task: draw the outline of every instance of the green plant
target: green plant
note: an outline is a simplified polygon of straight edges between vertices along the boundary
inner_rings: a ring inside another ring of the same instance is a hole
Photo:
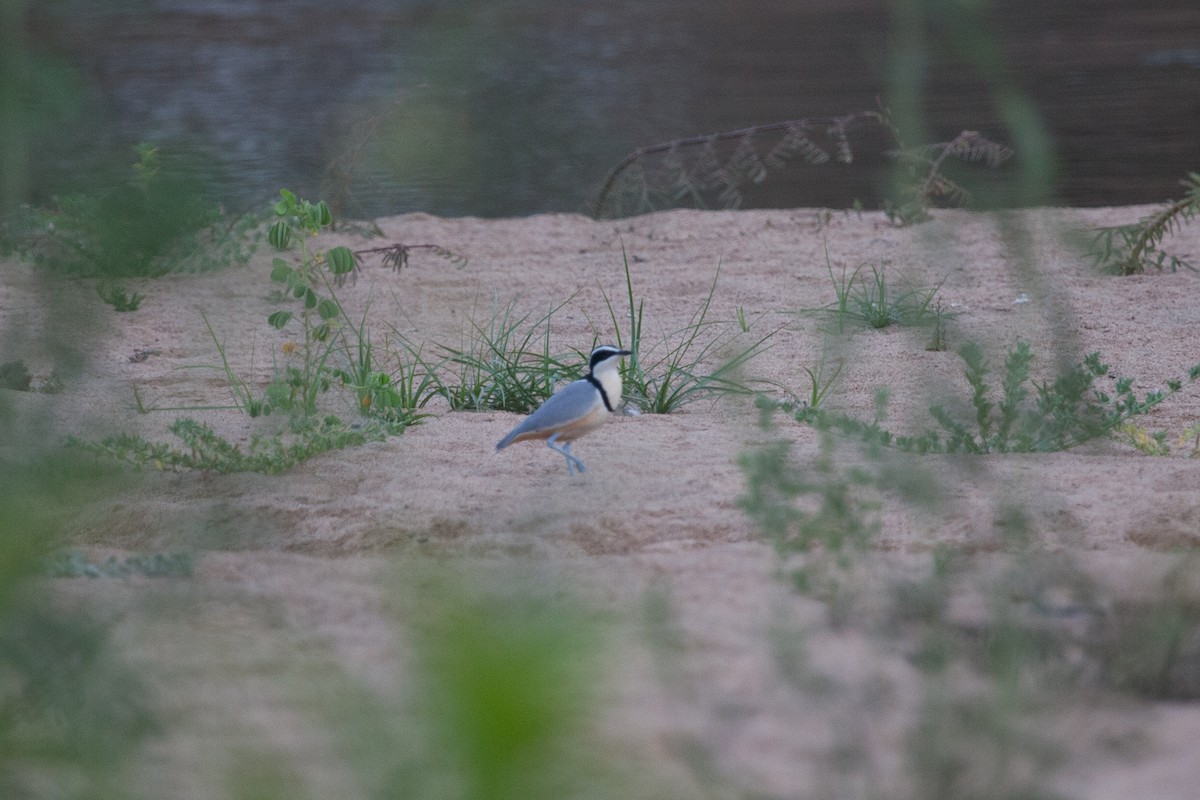
[[[1125,422],[1118,430],[1128,443],[1144,454],[1152,456],[1168,456],[1172,451],[1172,446],[1168,441],[1167,431],[1150,431],[1131,422]],[[1176,446],[1183,447],[1192,444],[1188,454],[1191,458],[1200,458],[1200,423],[1196,423],[1185,429],[1177,439]]]
[[[1098,353],[1093,353],[1052,380],[1040,383],[1030,381],[1030,367],[1033,357],[1027,343],[1019,342],[1007,356],[998,402],[987,380],[990,370],[981,347],[971,342],[957,351],[965,364],[964,374],[971,389],[969,404],[974,419],[968,422],[938,403],[928,410],[947,437],[943,440],[938,432],[927,432],[915,437],[896,436],[880,427],[881,414],[872,425],[820,409],[800,408],[796,418],[825,430],[836,430],[851,436],[912,452],[961,452],[972,453],[1043,452],[1064,450],[1118,430],[1130,418],[1144,414],[1200,377],[1200,363],[1190,368],[1185,378],[1168,380],[1166,390],[1155,390],[1139,398],[1133,390],[1133,378],[1116,378],[1114,395],[1095,388],[1095,380],[1109,375],[1109,367],[1101,362]]]
[[[1190,441],[1193,445],[1192,449],[1189,455],[1193,458],[1200,458],[1200,423],[1195,423],[1188,427],[1180,437],[1179,443],[1181,446],[1185,445]]]
[[[63,382],[57,372],[53,371],[39,382],[34,382],[34,377],[23,360],[18,359],[0,364],[0,389],[7,389],[17,391],[29,391],[44,394],[60,394],[63,389]]]
[[[274,376],[260,396],[232,367],[225,346],[206,315],[201,315],[219,356],[220,365],[200,368],[223,370],[234,402],[231,406],[180,407],[164,408],[146,405],[135,388],[134,396],[138,412],[235,408],[253,417],[266,416],[277,410],[288,413],[287,429],[273,434],[255,434],[245,450],[220,436],[208,426],[186,418],[177,419],[169,431],[182,442],[182,448],[127,435],[111,437],[94,444],[71,439],[73,445],[141,468],[210,470],[220,472],[281,472],[319,453],[397,434],[423,416],[416,411],[444,389],[430,364],[405,342],[401,350],[386,352],[397,361],[394,368],[378,363],[365,309],[357,325],[349,321],[334,288],[357,268],[356,256],[345,246],[322,251],[310,248],[308,241],[333,221],[325,203],[311,203],[284,189],[275,208],[277,219],[268,233],[272,246],[284,252],[298,245],[295,263],[277,257],[272,261],[271,280],[284,288],[284,300],[298,300],[300,309],[274,311],[266,322],[280,331],[295,321],[303,341],[283,343],[284,363],[275,363]],[[335,385],[353,391],[357,413],[371,418],[369,424],[348,427],[336,416],[318,413],[318,398]]]
[[[1134,447],[1144,454],[1154,456],[1165,456],[1170,454],[1170,446],[1166,443],[1166,431],[1151,432],[1131,422],[1127,422],[1118,429],[1120,434]]]
[[[270,414],[272,409],[270,404],[264,399],[256,398],[248,383],[234,372],[228,360],[224,345],[218,338],[206,314],[202,312],[201,316],[217,350],[221,361],[221,367],[229,383],[231,394],[233,398],[235,407],[253,417]],[[135,398],[140,410],[145,413],[139,397],[135,390]],[[196,408],[191,408],[187,410],[201,410]]]
[[[396,333],[395,338],[396,344],[393,349],[390,338],[386,345],[393,358],[394,368],[390,371],[391,384],[399,398],[400,407],[406,409],[411,413],[426,406],[429,401],[438,396],[446,397],[446,388],[439,375],[443,361],[432,362],[423,355],[423,346],[415,346],[405,337]]]
[[[193,555],[186,552],[137,554],[121,558],[111,556],[101,562],[95,562],[79,551],[69,550],[55,553],[44,560],[43,573],[52,578],[99,577],[115,577],[122,578],[137,574],[147,577],[191,577],[194,571]]]
[[[402,431],[410,421],[404,420],[389,424],[383,421],[351,428],[332,415],[320,419],[313,417],[292,417],[287,432],[271,435],[254,435],[246,450],[218,435],[211,427],[188,418],[177,419],[168,429],[183,445],[179,447],[126,434],[108,437],[98,442],[87,442],[74,437],[68,437],[67,445],[141,469],[148,468],[169,471],[182,469],[210,471],[222,474],[244,472],[280,474],[312,457],[328,451],[384,439]]]
[[[836,298],[834,302],[824,307],[812,310],[831,319],[835,332],[844,332],[848,322],[878,330],[893,325],[911,325],[926,324],[931,316],[937,325],[943,313],[931,311],[930,304],[940,288],[940,284],[930,289],[905,288],[898,290],[888,284],[885,268],[871,266],[869,278],[864,272],[865,264],[858,267],[848,276],[844,267],[840,276],[835,276],[826,252],[827,267]]]
[[[616,310],[610,298],[604,293],[606,304],[619,347],[633,351],[624,370],[625,393],[636,406],[647,413],[669,413],[688,403],[724,395],[753,393],[749,383],[740,378],[740,373],[749,362],[767,348],[776,331],[771,331],[746,343],[737,343],[739,331],[749,330],[748,323],[733,324],[708,318],[720,274],[719,264],[704,300],[682,328],[662,336],[661,353],[658,345],[647,347],[644,332],[644,299],[635,299],[628,259],[623,252],[627,307],[628,333],[623,335]],[[720,359],[721,363],[714,368],[708,365]]]
[[[939,300],[932,311],[932,321],[930,325],[930,339],[926,346],[926,351],[935,352],[940,352],[948,349],[947,340],[947,329],[948,321],[954,317],[953,313],[945,311],[940,300]]]
[[[537,408],[561,383],[582,377],[585,357],[577,352],[568,358],[552,351],[550,340],[551,320],[554,314],[572,299],[568,298],[535,319],[532,312],[518,314],[516,299],[501,308],[494,308],[486,321],[480,321],[473,314],[469,322],[471,330],[464,333],[464,343],[458,348],[443,346],[447,354],[445,362],[453,366],[456,373],[452,381],[443,383],[442,391],[453,409],[479,410],[492,409],[526,414]]]
[[[445,590],[438,595],[442,602],[419,622],[413,640],[426,701],[420,708],[430,715],[431,777],[454,775],[462,798],[508,800],[562,797],[588,793],[586,775],[600,765],[588,763],[587,749],[572,747],[589,716],[594,697],[587,679],[586,658],[596,649],[596,631],[589,618],[565,605],[509,596],[502,592],[456,598]]]
[[[21,360],[16,360],[0,364],[0,389],[5,389],[19,391],[29,391],[32,383],[32,376],[25,362]]]
[[[820,408],[834,385],[843,372],[845,365],[845,359],[838,358],[836,367],[831,374],[827,374],[828,362],[824,357],[818,363],[815,371],[808,367],[801,367],[809,379],[810,388],[804,400],[806,407],[814,409]]]
[[[748,321],[744,306],[739,305],[737,309],[737,321],[739,329],[742,333],[750,333],[750,322]]]
[[[0,231],[10,247],[26,254],[41,266],[75,275],[106,278],[159,275],[171,271],[204,270],[247,261],[255,244],[251,232],[258,224],[254,215],[229,216],[205,196],[205,188],[197,180],[197,170],[164,155],[160,149],[145,143],[136,145],[132,176],[99,189],[59,198],[52,210],[23,209],[23,220],[9,219]]]
[[[389,341],[385,340],[384,353],[394,367],[377,362],[371,334],[366,325],[367,312],[365,309],[358,325],[343,328],[340,337],[345,366],[333,370],[332,375],[356,393],[358,413],[394,422],[415,422],[426,415],[419,412],[433,398],[446,392],[436,372],[436,368],[422,357],[420,348],[414,348],[407,339],[395,333],[400,345],[396,348],[389,347]]]
[[[1115,397],[1094,388],[1094,380],[1109,375],[1109,367],[1100,362],[1098,353],[1089,354],[1082,363],[1072,366],[1052,382],[1035,383],[1032,407],[1026,402],[1030,395],[1026,387],[1032,355],[1027,344],[1020,341],[1006,359],[1000,403],[993,408],[985,379],[989,370],[981,348],[970,343],[958,351],[967,365],[966,376],[972,388],[971,403],[975,410],[976,431],[972,431],[940,406],[931,407],[930,413],[949,434],[947,450],[979,453],[996,452],[1029,452],[1063,450],[1114,431],[1130,417],[1143,414],[1182,388],[1183,380],[1169,380],[1167,391],[1154,391],[1139,399],[1132,390],[1133,379],[1121,378],[1116,381]],[[1191,369],[1187,379],[1189,383],[1200,377],[1199,363]]]
[[[97,284],[97,293],[103,301],[112,306],[116,312],[129,312],[138,310],[144,296],[136,291],[131,294],[122,286],[118,284]]]
[[[1093,233],[1089,253],[1099,268],[1122,275],[1140,274],[1152,269],[1175,272],[1181,269],[1196,271],[1197,267],[1182,257],[1167,252],[1161,246],[1164,239],[1200,215],[1200,173],[1191,173],[1181,182],[1185,189],[1185,195],[1182,199],[1168,203],[1164,208],[1132,224],[1098,228]]]
[[[271,281],[284,285],[287,294],[300,302],[299,319],[302,340],[299,348],[298,365],[285,365],[286,380],[275,385],[288,387],[286,406],[308,414],[316,412],[318,395],[329,388],[332,370],[328,363],[336,343],[335,328],[341,324],[344,314],[332,288],[357,269],[357,258],[349,248],[340,246],[324,251],[311,251],[308,240],[332,223],[332,215],[324,201],[314,203],[301,199],[287,189],[280,189],[281,199],[273,206],[277,221],[269,229],[268,240],[275,249],[286,252],[295,244],[299,245],[298,259],[294,265],[279,257],[272,259]],[[295,311],[281,310],[270,314],[266,320],[273,327],[282,331],[297,315]]]

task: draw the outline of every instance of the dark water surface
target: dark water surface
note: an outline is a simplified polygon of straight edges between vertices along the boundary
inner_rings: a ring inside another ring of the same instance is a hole
[[[656,2],[652,0],[480,2],[417,2],[278,0],[128,0],[108,3],[52,2],[35,5],[30,33],[34,47],[69,67],[76,90],[55,127],[33,150],[35,199],[124,159],[131,144],[143,140],[200,154],[232,205],[258,204],[284,185],[310,196],[340,192],[348,213],[371,215],[421,210],[439,214],[492,216],[582,210],[611,166],[636,147],[674,138],[781,120],[873,109],[885,85],[889,14],[886,2],[861,0]],[[993,2],[992,24],[1018,84],[1033,98],[1054,138],[1059,164],[1058,201],[1079,206],[1156,202],[1180,195],[1179,178],[1200,167],[1200,3],[1196,0],[1035,2]],[[943,47],[930,53],[926,112],[935,136],[945,138],[971,128],[1002,142],[1010,139],[992,111],[986,84]],[[874,183],[881,159],[864,158],[858,171],[834,165],[786,170],[746,198],[748,206],[878,204]]]

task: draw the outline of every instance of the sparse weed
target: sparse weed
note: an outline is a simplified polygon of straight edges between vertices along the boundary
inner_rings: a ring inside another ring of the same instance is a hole
[[[1184,446],[1191,442],[1192,448],[1189,454],[1191,458],[1200,458],[1200,423],[1195,423],[1188,427],[1180,437],[1179,442],[1180,446]]]
[[[948,349],[947,338],[947,328],[949,320],[954,317],[954,313],[945,311],[940,299],[931,311],[932,319],[930,325],[930,339],[925,349],[930,352],[941,352]]]
[[[353,336],[353,344],[342,338],[346,367],[332,369],[331,375],[356,393],[358,411],[364,415],[375,413],[388,417],[400,410],[400,396],[393,385],[391,377],[387,372],[379,369],[374,357],[374,349],[369,332],[365,328],[365,319]]]
[[[1165,431],[1152,432],[1132,422],[1125,422],[1118,430],[1128,443],[1144,454],[1152,456],[1166,456],[1170,454],[1170,447],[1166,441],[1167,435]]]
[[[202,318],[218,352],[221,362],[221,367],[229,383],[230,391],[234,401],[234,407],[246,413],[251,417],[270,414],[272,407],[265,399],[256,398],[247,382],[236,374],[229,363],[224,345],[218,338],[216,333],[208,319],[207,315],[201,312]],[[140,408],[142,403],[135,390],[135,396]]]
[[[0,389],[35,392],[43,394],[60,394],[63,390],[63,382],[57,372],[53,371],[39,382],[35,381],[34,377],[23,360],[18,360],[0,363]]]
[[[1168,440],[1167,431],[1151,431],[1128,421],[1119,428],[1119,432],[1127,442],[1145,455],[1154,456],[1169,456],[1173,447],[1188,448],[1186,455],[1192,458],[1200,458],[1200,423],[1196,423],[1183,430],[1173,446]]]
[[[396,334],[396,347],[390,347],[390,339],[385,345],[395,366],[389,373],[392,389],[398,398],[399,408],[405,409],[415,420],[424,416],[417,411],[424,408],[433,398],[447,394],[438,372],[444,361],[432,362],[423,356],[423,347],[414,345],[405,337]]]
[[[842,358],[837,359],[836,367],[830,370],[828,360],[822,358],[818,363],[815,370],[809,367],[801,367],[809,379],[809,391],[804,399],[805,406],[814,409],[822,407],[825,399],[844,370],[846,360]]]
[[[554,314],[569,302],[569,298],[535,319],[532,313],[519,314],[515,299],[501,309],[494,309],[486,321],[470,320],[471,332],[464,334],[464,342],[459,348],[443,347],[447,354],[446,363],[453,365],[456,373],[452,381],[443,383],[442,389],[453,410],[500,410],[528,414],[551,395],[560,383],[582,377],[582,356],[577,353],[568,358],[552,351],[550,340],[550,323]]]
[[[192,554],[185,552],[137,554],[121,558],[111,556],[101,562],[95,562],[79,551],[69,550],[56,553],[46,558],[43,567],[44,574],[51,578],[100,577],[112,577],[123,578],[137,574],[147,577],[191,577],[194,571],[194,562]]]
[[[832,329],[838,333],[844,333],[848,323],[868,328],[879,329],[894,325],[915,325],[940,322],[945,313],[939,311],[936,316],[929,306],[940,288],[940,284],[930,289],[903,288],[898,290],[893,285],[889,286],[885,267],[870,267],[869,277],[864,271],[867,265],[860,265],[848,277],[844,267],[840,276],[835,276],[827,255],[827,265],[836,300],[825,307],[811,310],[830,319]]]
[[[749,319],[748,321],[744,306],[739,305],[737,309],[737,319],[739,330],[743,333],[749,333],[751,329]]]
[[[437,376],[435,368],[422,357],[420,348],[414,348],[405,338],[395,334],[399,342],[398,348],[390,348],[390,339],[384,339],[382,363],[376,360],[371,334],[366,325],[366,310],[357,326],[348,326],[341,331],[340,338],[344,367],[333,369],[332,374],[345,387],[355,392],[360,415],[377,417],[391,423],[402,422],[413,423],[426,416],[419,411],[433,398],[444,393],[444,387]]]
[[[139,309],[145,296],[135,291],[131,294],[122,286],[118,284],[102,284],[97,284],[97,293],[103,301],[113,307],[116,312],[131,312]]]
[[[1098,353],[1093,353],[1051,382],[1035,383],[1031,406],[1026,401],[1031,397],[1026,387],[1032,355],[1027,343],[1019,342],[1006,359],[1001,399],[994,413],[985,379],[988,369],[982,350],[976,345],[965,345],[958,353],[967,364],[966,377],[972,388],[971,402],[975,412],[977,431],[971,432],[941,406],[934,406],[929,412],[950,435],[946,444],[949,452],[1039,452],[1063,450],[1112,432],[1131,417],[1143,414],[1182,388],[1184,380],[1172,380],[1165,391],[1154,391],[1139,399],[1133,391],[1131,378],[1117,378],[1114,397],[1094,387],[1095,380],[1109,375],[1109,367],[1101,362]],[[1200,375],[1200,363],[1190,370],[1187,382],[1195,381]]]
[[[635,299],[628,258],[623,252],[627,307],[628,332],[623,336],[616,307],[605,292],[604,297],[619,347],[633,351],[624,370],[625,392],[631,402],[646,413],[669,413],[691,402],[731,394],[751,394],[754,381],[741,378],[740,373],[753,359],[767,348],[775,330],[745,342],[738,342],[738,331],[729,323],[708,319],[720,273],[719,265],[706,296],[684,327],[663,336],[661,345],[647,346],[644,325],[644,299]],[[743,317],[737,327],[742,333],[750,329]],[[720,361],[716,368],[707,365]]]
[[[958,351],[966,366],[964,375],[971,388],[969,406],[973,413],[973,424],[938,403],[928,410],[943,432],[927,432],[915,437],[895,436],[879,427],[878,422],[867,424],[842,415],[804,407],[795,412],[798,419],[821,428],[913,452],[939,452],[992,453],[1061,451],[1118,430],[1129,418],[1143,414],[1200,377],[1200,363],[1191,368],[1186,378],[1167,381],[1167,389],[1153,391],[1138,399],[1131,378],[1116,379],[1114,396],[1095,388],[1095,380],[1109,375],[1109,369],[1094,352],[1052,381],[1033,384],[1033,394],[1029,389],[1032,354],[1027,343],[1019,342],[1007,356],[998,404],[993,398],[993,389],[987,384],[988,364],[980,346],[968,343]]]
[[[328,451],[384,439],[402,431],[408,421],[390,425],[381,422],[352,428],[331,415],[320,419],[309,417],[294,417],[286,434],[252,437],[246,450],[220,436],[209,426],[188,418],[177,419],[168,429],[183,445],[178,447],[125,434],[109,437],[99,442],[86,442],[70,436],[68,444],[99,456],[107,457],[140,469],[147,468],[168,471],[183,469],[211,471],[217,473],[257,472],[267,474],[280,474],[312,457]]]
[[[1183,199],[1170,202],[1161,210],[1132,224],[1099,228],[1094,231],[1088,252],[1099,269],[1122,275],[1141,274],[1151,269],[1174,272],[1185,269],[1197,272],[1197,266],[1180,256],[1172,254],[1162,248],[1163,240],[1200,215],[1200,173],[1191,173],[1182,182],[1186,191]]]

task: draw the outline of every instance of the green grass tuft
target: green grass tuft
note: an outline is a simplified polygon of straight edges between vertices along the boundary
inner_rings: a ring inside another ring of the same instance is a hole
[[[778,328],[758,337],[748,335],[750,326],[743,316],[732,322],[710,319],[710,312],[720,274],[719,265],[704,299],[682,328],[663,335],[660,344],[648,345],[645,333],[645,301],[635,297],[628,258],[623,251],[627,309],[625,315],[629,326],[624,335],[616,307],[605,292],[604,296],[619,348],[632,350],[624,371],[625,393],[628,400],[642,411],[649,413],[670,413],[689,403],[729,395],[748,395],[754,393],[753,384],[766,382],[743,378],[742,373],[752,360],[767,349]]]

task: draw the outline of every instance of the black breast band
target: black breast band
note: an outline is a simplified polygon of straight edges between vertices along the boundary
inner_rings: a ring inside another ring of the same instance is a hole
[[[616,413],[602,384],[589,372],[585,377],[586,380],[594,386],[599,391],[604,404],[609,413]]]

